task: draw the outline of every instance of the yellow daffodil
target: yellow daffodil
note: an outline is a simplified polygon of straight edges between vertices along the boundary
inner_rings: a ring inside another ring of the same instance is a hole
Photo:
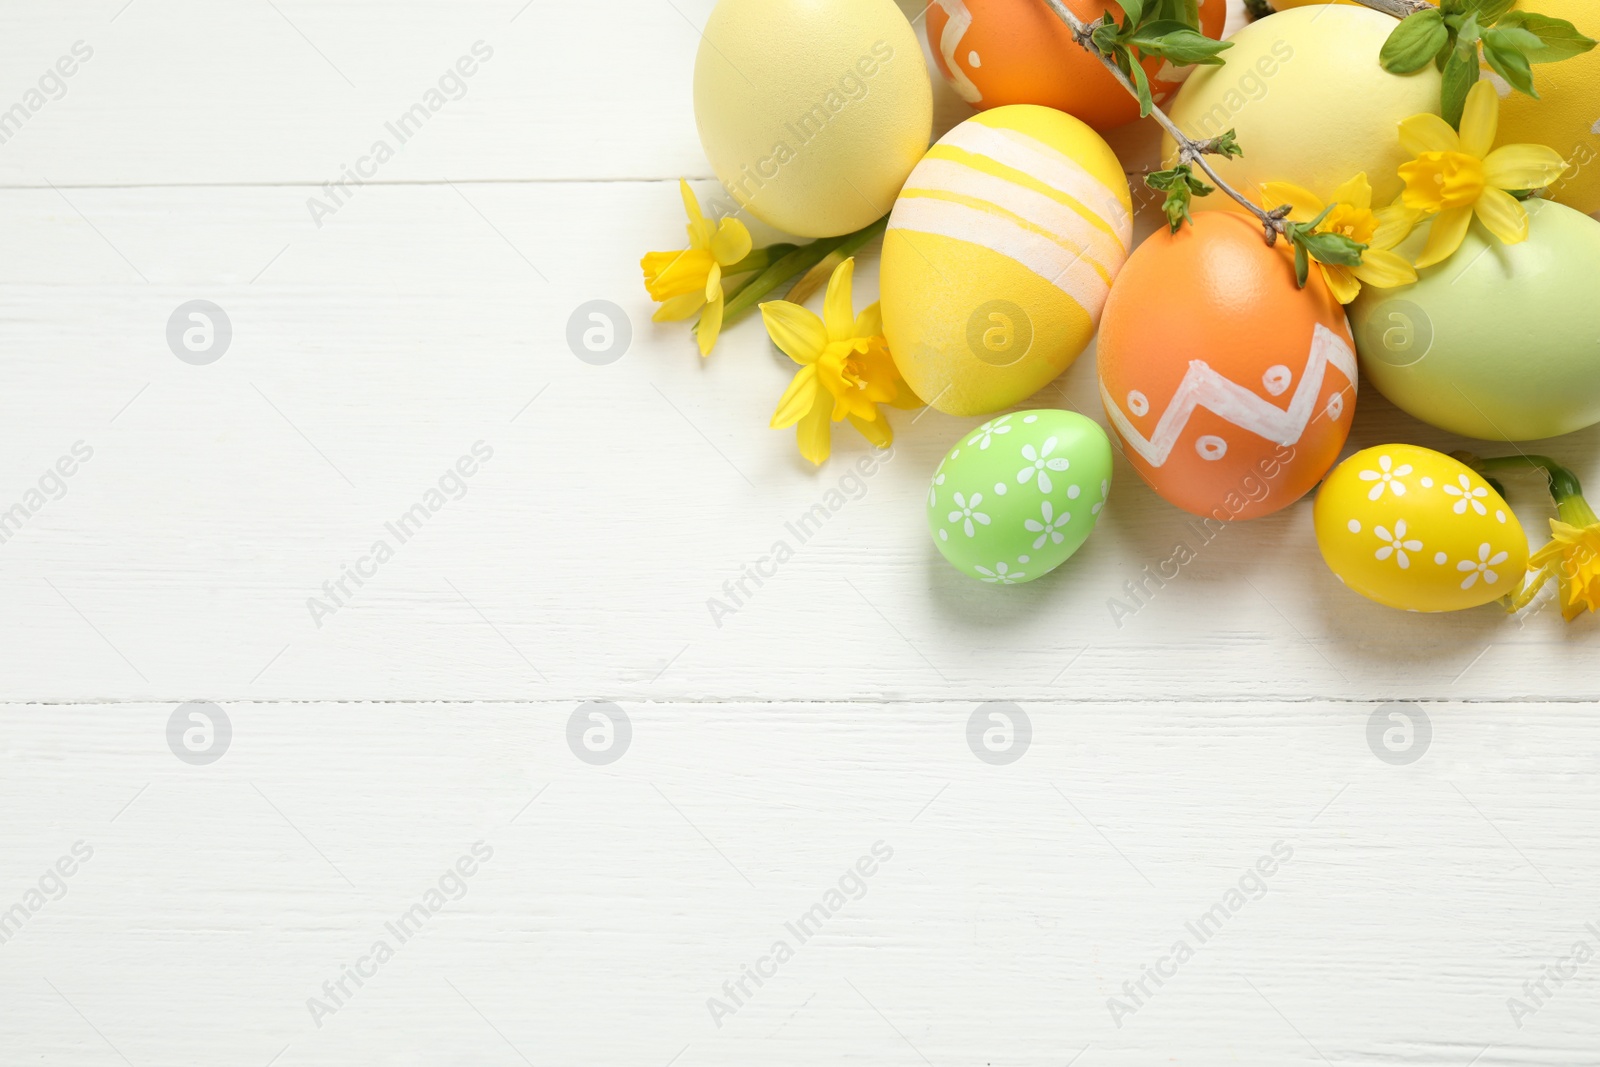
[[[688,217],[689,248],[681,251],[647,253],[641,261],[647,290],[652,299],[662,304],[653,317],[653,321],[680,321],[702,312],[696,332],[700,352],[703,357],[710,354],[722,326],[724,298],[722,279],[724,269],[733,266],[750,254],[752,246],[751,236],[743,223],[734,218],[724,218],[717,224],[705,218],[688,183],[680,179],[680,190]]]
[[[780,400],[769,425],[777,430],[796,424],[800,453],[818,466],[828,458],[831,448],[831,423],[847,419],[872,444],[883,449],[892,443],[892,430],[877,404],[885,403],[898,408],[915,408],[922,404],[902,379],[888,351],[879,305],[875,303],[856,316],[853,310],[852,287],[854,258],[844,260],[833,272],[826,293],[822,318],[798,304],[776,300],[759,305],[768,332],[776,346],[801,366]]]
[[[1530,591],[1535,591],[1552,577],[1557,580],[1561,607],[1565,620],[1572,621],[1584,611],[1600,611],[1600,520],[1589,505],[1579,497],[1558,504],[1560,519],[1551,519],[1552,540],[1530,558],[1530,568],[1539,572]]]
[[[1474,215],[1500,240],[1511,245],[1527,238],[1529,225],[1526,209],[1508,191],[1543,189],[1559,177],[1567,165],[1558,152],[1544,145],[1512,144],[1493,149],[1498,127],[1499,99],[1490,81],[1479,81],[1468,93],[1459,134],[1437,115],[1419,114],[1400,122],[1400,144],[1417,158],[1399,167],[1399,175],[1405,182],[1404,205],[1434,217],[1429,239],[1416,265],[1421,269],[1442,262],[1460,247]]]
[[[1391,250],[1407,236],[1421,215],[1398,202],[1390,207],[1373,211],[1371,186],[1364,171],[1334,191],[1331,207],[1310,191],[1289,182],[1269,182],[1262,185],[1263,202],[1268,208],[1284,205],[1291,206],[1290,221],[1309,222],[1328,212],[1314,232],[1339,234],[1365,246],[1360,265],[1350,267],[1318,262],[1334,295],[1343,304],[1351,303],[1359,293],[1363,283],[1380,288],[1390,288],[1415,282],[1418,277],[1410,262]]]

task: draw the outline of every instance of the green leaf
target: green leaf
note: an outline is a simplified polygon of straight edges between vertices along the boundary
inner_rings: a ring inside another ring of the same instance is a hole
[[[1529,62],[1535,64],[1556,62],[1586,53],[1596,46],[1596,41],[1580,32],[1568,21],[1524,11],[1511,11],[1500,20],[1497,28],[1526,30],[1540,39],[1541,48],[1524,53]]]
[[[1514,41],[1508,42],[1501,35],[1524,32],[1517,30],[1505,30],[1499,27],[1492,27],[1484,32],[1483,55],[1493,70],[1515,89],[1531,97],[1538,98],[1529,61]]]
[[[1126,25],[1131,26],[1137,24],[1143,14],[1144,8],[1144,0],[1115,0],[1126,16]]]
[[[1309,258],[1306,246],[1301,242],[1297,241],[1293,243],[1294,249],[1297,284],[1302,290],[1307,285],[1309,277]]]
[[[1465,0],[1463,11],[1475,14],[1480,25],[1487,26],[1492,25],[1511,9],[1516,0]]]
[[[1091,32],[1091,41],[1102,54],[1112,56],[1120,40],[1120,32],[1118,27],[1113,23],[1107,21],[1097,24]]]
[[[1181,164],[1171,169],[1154,172],[1146,176],[1145,182],[1152,188],[1166,193],[1163,208],[1172,232],[1176,232],[1184,222],[1190,220],[1190,206],[1193,198],[1206,196],[1215,191],[1213,187],[1194,174],[1190,164]]]
[[[1126,48],[1119,45],[1118,52],[1119,65],[1133,82],[1140,105],[1140,117],[1148,117],[1154,106],[1148,79],[1141,63],[1132,61]]]
[[[1362,261],[1362,254],[1368,246],[1341,234],[1327,233],[1313,233],[1305,236],[1301,241],[1313,259],[1325,264],[1352,267],[1358,266]]]
[[[1394,74],[1409,74],[1421,69],[1448,45],[1449,31],[1440,12],[1436,8],[1413,14],[1398,24],[1386,41],[1380,54],[1380,60],[1384,69]]]
[[[1153,20],[1175,20],[1192,29],[1199,29],[1199,0],[1151,0],[1146,13],[1147,17]]]
[[[1214,40],[1175,21],[1163,21],[1143,27],[1127,41],[1146,55],[1155,55],[1179,65],[1201,64],[1206,65],[1220,65],[1224,62],[1217,54],[1231,47],[1231,43]]]
[[[1237,144],[1237,131],[1231,128],[1208,142],[1204,142],[1206,151],[1212,154],[1220,155],[1225,158],[1244,157],[1244,150]]]
[[[1543,47],[1542,40],[1535,34],[1525,28],[1514,26],[1496,26],[1485,30],[1483,36],[1484,42],[1496,41],[1501,47],[1524,53],[1538,50]]]
[[[1454,128],[1459,128],[1469,90],[1479,79],[1480,68],[1476,40],[1469,41],[1463,36],[1451,52],[1444,68],[1442,82],[1441,113],[1445,120]]]

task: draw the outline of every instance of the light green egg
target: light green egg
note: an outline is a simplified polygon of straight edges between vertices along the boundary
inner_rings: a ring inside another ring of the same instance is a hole
[[[1528,240],[1515,245],[1504,245],[1475,220],[1459,251],[1442,263],[1420,271],[1417,284],[1386,290],[1366,287],[1348,311],[1364,375],[1387,399],[1416,418],[1447,431],[1486,440],[1525,441],[1567,434],[1600,421],[1600,221],[1557,203],[1535,200],[1525,203],[1531,220]],[[1428,226],[1423,226],[1396,250],[1415,259],[1426,241]]]
[[[933,476],[926,513],[933,540],[944,557],[961,572],[991,584],[1017,584],[1040,578],[1069,559],[1091,534],[1107,499],[1112,475],[1112,448],[1104,431],[1092,420],[1072,412],[1045,409],[1001,415],[966,435],[945,457]]]

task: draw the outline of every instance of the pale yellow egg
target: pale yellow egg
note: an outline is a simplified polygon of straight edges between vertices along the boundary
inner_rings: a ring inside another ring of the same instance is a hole
[[[929,145],[932,123],[932,88],[916,34],[893,0],[721,0],[706,23],[695,67],[694,90],[697,125],[707,158],[732,199],[756,218],[785,232],[806,237],[836,236],[862,228],[888,212],[905,179]]]
[[[897,367],[916,394],[938,410],[957,415],[986,415],[1020,402],[1052,380],[1076,359],[1091,341],[1112,283],[1127,257],[1132,238],[1131,203],[1126,175],[1114,153],[1092,128],[1070,115],[1037,105],[1008,105],[986,111],[957,126],[934,146],[909,177],[891,216],[882,254],[881,295],[884,330]]]
[[[1414,114],[1440,111],[1441,80],[1432,63],[1413,75],[1400,76],[1383,71],[1379,61],[1380,49],[1397,24],[1394,18],[1371,9],[1323,4],[1276,13],[1242,28],[1229,39],[1234,46],[1222,54],[1224,65],[1197,67],[1168,112],[1187,136],[1200,140],[1234,129],[1245,156],[1226,160],[1210,157],[1223,179],[1246,195],[1259,199],[1261,183],[1281,180],[1301,185],[1325,200],[1345,181],[1365,171],[1378,206],[1387,205],[1403,188],[1397,168],[1410,158],[1398,141],[1398,122]],[[1231,198],[1218,192],[1205,200],[1207,209],[1238,209]],[[1168,136],[1163,149],[1166,159],[1175,161],[1176,143]]]

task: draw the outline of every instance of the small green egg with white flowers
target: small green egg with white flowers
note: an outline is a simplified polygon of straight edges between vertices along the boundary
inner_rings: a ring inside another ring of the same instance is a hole
[[[992,584],[1019,584],[1042,577],[1069,559],[1091,535],[1108,498],[1112,474],[1112,447],[1106,433],[1092,420],[1074,412],[1044,409],[1003,414],[965,435],[946,456],[933,475],[927,502],[927,519],[933,541],[947,561],[967,575]]]

